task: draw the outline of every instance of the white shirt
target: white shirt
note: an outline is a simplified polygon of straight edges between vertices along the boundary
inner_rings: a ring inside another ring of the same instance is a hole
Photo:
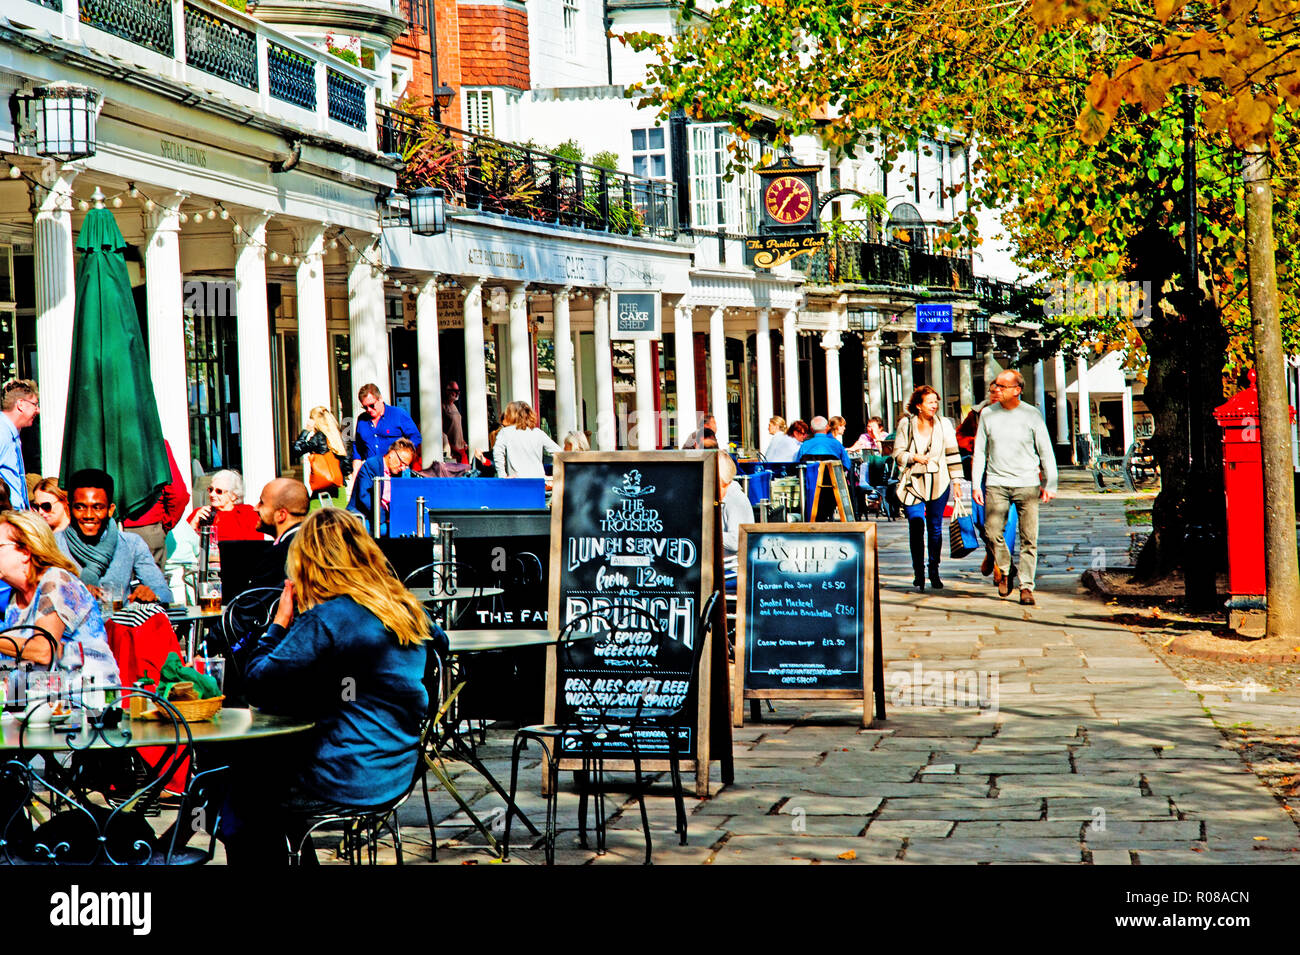
[[[765,459],[774,462],[792,462],[800,446],[800,442],[786,434],[772,435],[764,455]]]
[[[493,459],[499,476],[510,477],[544,478],[543,451],[548,450],[553,454],[563,450],[544,431],[536,427],[521,431],[516,426],[506,426],[499,431],[493,449]]]

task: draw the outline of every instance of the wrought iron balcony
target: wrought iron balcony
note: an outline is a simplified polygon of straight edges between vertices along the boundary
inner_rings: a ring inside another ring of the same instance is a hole
[[[407,166],[399,176],[399,189],[407,191],[424,186],[442,188],[454,205],[532,220],[616,234],[673,238],[678,232],[675,184],[606,169],[436,123],[431,119],[381,106],[377,108],[380,151],[400,156]]]
[[[374,107],[378,77],[216,0],[27,0],[27,19],[53,36],[78,43],[139,70],[213,91],[255,113],[259,113],[356,146],[375,148]]]
[[[867,223],[842,223],[825,247],[812,255],[806,273],[810,282],[817,284],[842,285],[881,285],[967,292],[973,291],[976,285],[969,259],[914,250],[904,242],[882,239],[880,231]]]

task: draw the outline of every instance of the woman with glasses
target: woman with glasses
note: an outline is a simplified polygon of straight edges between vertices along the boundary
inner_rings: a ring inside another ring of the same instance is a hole
[[[112,686],[119,682],[118,666],[107,641],[98,602],[79,578],[77,565],[61,552],[49,527],[30,512],[0,511],[0,578],[12,588],[12,597],[3,617],[4,628],[33,624],[49,632],[60,645],[53,648],[41,639],[31,650],[24,650],[25,639],[8,635],[0,643],[0,653],[14,653],[9,640],[14,639],[23,659],[39,663],[58,663],[56,653],[63,643],[71,641],[81,645],[85,677],[92,678],[101,685]]]
[[[54,532],[64,530],[72,523],[67,494],[59,485],[57,478],[48,477],[43,479],[35,486],[32,497],[32,507]]]
[[[193,510],[188,519],[189,523],[196,533],[209,524],[214,526],[215,538],[219,541],[248,540],[264,540],[264,535],[258,531],[259,520],[256,509],[243,502],[244,484],[238,472],[231,470],[219,470],[213,477],[208,490],[209,504]]]

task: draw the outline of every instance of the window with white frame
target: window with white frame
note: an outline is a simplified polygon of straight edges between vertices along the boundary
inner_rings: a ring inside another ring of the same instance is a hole
[[[463,94],[464,128],[470,132],[487,136],[494,136],[493,91],[489,89],[464,89]]]
[[[565,53],[572,57],[576,57],[578,53],[579,13],[578,0],[563,0],[563,30]]]
[[[757,231],[758,219],[759,184],[757,175],[751,169],[727,178],[732,153],[727,146],[736,140],[725,123],[690,126],[690,173],[692,224],[694,228],[705,229],[723,228],[733,232],[749,234]],[[752,164],[753,149],[748,151]]]
[[[661,126],[631,130],[632,146],[632,170],[635,175],[650,179],[662,179],[667,177],[667,158],[665,130]]]

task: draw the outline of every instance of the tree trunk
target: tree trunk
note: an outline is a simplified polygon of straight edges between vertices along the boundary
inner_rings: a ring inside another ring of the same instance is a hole
[[[1265,554],[1267,605],[1266,638],[1295,638],[1300,635],[1300,559],[1297,555],[1296,516],[1284,351],[1279,320],[1272,221],[1273,205],[1270,158],[1261,147],[1248,147],[1243,165],[1251,317],[1260,412],[1259,433],[1262,447],[1265,517]]]
[[[1150,363],[1143,399],[1154,416],[1155,430],[1149,445],[1160,466],[1161,489],[1153,505],[1153,532],[1137,559],[1134,580],[1151,581],[1183,568],[1188,552],[1185,537],[1188,520],[1189,434],[1186,401],[1186,382],[1189,372],[1199,381],[1195,410],[1206,424],[1205,472],[1208,489],[1199,518],[1215,532],[1216,546],[1209,559],[1216,570],[1226,566],[1225,501],[1223,494],[1222,432],[1213,418],[1213,411],[1223,400],[1222,362],[1217,359],[1227,351],[1227,336],[1216,308],[1204,295],[1176,292],[1167,296],[1181,314],[1165,311],[1153,303],[1151,323],[1141,331]],[[1132,266],[1126,277],[1136,281],[1150,281],[1156,294],[1171,278],[1181,279],[1185,254],[1176,240],[1163,226],[1153,225],[1134,235],[1127,250]],[[1197,355],[1206,359],[1188,366],[1186,344],[1192,327],[1200,328]]]

